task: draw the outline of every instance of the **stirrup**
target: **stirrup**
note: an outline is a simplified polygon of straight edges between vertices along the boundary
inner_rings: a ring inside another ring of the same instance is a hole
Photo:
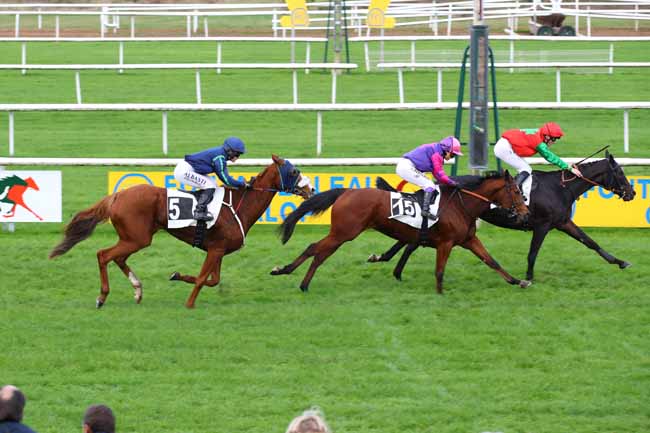
[[[214,217],[213,216],[211,213],[206,211],[205,213],[195,213],[193,216],[196,221],[206,221],[204,222],[212,221]]]

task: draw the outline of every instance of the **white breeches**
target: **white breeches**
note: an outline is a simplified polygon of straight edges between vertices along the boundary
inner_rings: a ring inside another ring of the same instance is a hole
[[[431,188],[437,191],[439,191],[438,187],[432,180],[427,177],[414,166],[413,162],[406,158],[402,158],[397,164],[396,169],[396,173],[405,180],[424,189]]]
[[[507,139],[502,137],[496,143],[494,147],[494,153],[497,157],[505,162],[517,170],[517,173],[524,171],[528,172],[530,174],[532,173],[532,169],[530,165],[521,157],[514,152],[510,143]]]
[[[216,181],[208,176],[196,173],[189,163],[185,161],[179,162],[174,171],[174,178],[180,183],[202,190],[206,189],[217,188]]]

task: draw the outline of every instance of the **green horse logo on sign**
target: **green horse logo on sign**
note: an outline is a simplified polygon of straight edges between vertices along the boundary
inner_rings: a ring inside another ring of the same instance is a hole
[[[21,206],[32,214],[41,221],[44,220],[30,208],[24,201],[23,195],[24,195],[26,189],[30,188],[39,191],[39,188],[35,181],[30,177],[23,179],[15,175],[13,175],[0,179],[0,214],[5,218],[9,218],[13,217],[17,206]]]

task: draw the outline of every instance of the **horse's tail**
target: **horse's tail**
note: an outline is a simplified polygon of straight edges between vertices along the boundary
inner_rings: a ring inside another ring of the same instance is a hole
[[[115,194],[104,198],[93,206],[76,214],[64,230],[64,239],[50,252],[49,257],[51,259],[64,254],[78,243],[86,239],[91,235],[98,224],[107,220],[110,215],[110,208],[115,199]]]
[[[315,215],[321,214],[334,204],[334,203],[341,195],[348,190],[345,188],[336,188],[320,193],[305,201],[296,209],[286,218],[279,228],[282,238],[282,244],[286,243],[292,235],[296,224],[307,213],[311,212]]]

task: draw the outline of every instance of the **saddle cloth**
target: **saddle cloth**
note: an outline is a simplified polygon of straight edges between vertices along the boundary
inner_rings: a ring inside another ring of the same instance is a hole
[[[394,219],[400,222],[415,228],[420,229],[422,225],[422,220],[420,200],[423,194],[420,192],[414,194],[406,193],[390,192],[390,206],[391,212],[390,219]],[[441,193],[440,192],[430,206],[430,212],[437,214],[439,206]],[[428,227],[433,226],[438,220],[428,219]]]
[[[172,229],[181,228],[192,226],[196,226],[197,222],[193,217],[194,211],[197,203],[196,198],[193,194],[175,189],[167,189],[167,220],[168,228]],[[215,191],[213,199],[208,205],[208,211],[215,217],[206,223],[208,229],[213,226],[218,218],[223,202],[225,188],[219,186]]]

